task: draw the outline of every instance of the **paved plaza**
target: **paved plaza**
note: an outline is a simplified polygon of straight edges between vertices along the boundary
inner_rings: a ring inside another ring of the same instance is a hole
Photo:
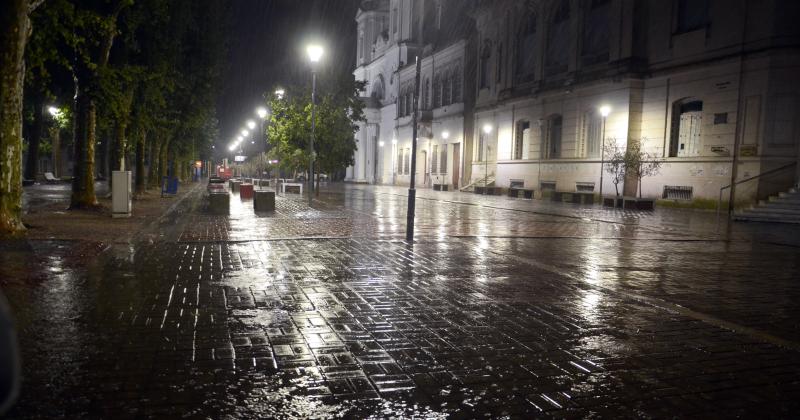
[[[232,195],[230,216],[208,215],[202,185],[197,185],[166,216],[130,237],[109,243],[43,239],[1,244],[0,277],[17,319],[24,360],[23,392],[10,418],[352,418],[713,417],[795,417],[800,408],[800,227],[726,223],[713,213],[662,209],[650,213],[452,192],[418,191],[415,243],[405,243],[406,188],[332,184],[310,208],[306,198],[291,194],[278,196],[274,213],[254,215],[251,202]]]

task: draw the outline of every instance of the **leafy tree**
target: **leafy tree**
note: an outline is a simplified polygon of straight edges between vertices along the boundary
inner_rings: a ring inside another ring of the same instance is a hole
[[[638,194],[640,199],[642,196],[641,187],[643,178],[658,175],[663,161],[655,155],[645,151],[641,145],[646,139],[643,138],[641,141],[629,142],[624,158],[625,172],[637,180]]]
[[[0,15],[0,235],[13,235],[23,232],[25,228],[21,220],[21,204],[22,192],[21,175],[22,131],[22,106],[25,71],[24,57],[29,35],[32,29],[30,15],[44,0],[6,0],[3,6],[3,11]]]

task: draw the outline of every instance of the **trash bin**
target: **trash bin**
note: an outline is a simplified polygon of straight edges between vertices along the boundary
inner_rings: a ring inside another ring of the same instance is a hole
[[[112,218],[122,218],[131,216],[132,206],[132,182],[131,171],[112,171]]]

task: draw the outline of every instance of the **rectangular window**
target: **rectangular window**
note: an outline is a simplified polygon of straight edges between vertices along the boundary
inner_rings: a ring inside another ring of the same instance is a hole
[[[441,151],[440,158],[440,165],[439,169],[441,174],[447,173],[447,146],[448,145],[444,144]]]
[[[404,170],[406,175],[410,175],[410,167],[411,153],[411,149],[407,148],[405,150],[405,155]]]
[[[431,170],[431,173],[438,173],[438,145],[433,145],[432,148]]]
[[[677,30],[678,33],[682,33],[692,31],[704,27],[708,24],[709,0],[679,0],[678,3]]]
[[[477,161],[482,162],[484,159],[484,151],[486,138],[485,140],[485,134],[482,132],[480,132],[479,137],[478,147],[477,154]]]

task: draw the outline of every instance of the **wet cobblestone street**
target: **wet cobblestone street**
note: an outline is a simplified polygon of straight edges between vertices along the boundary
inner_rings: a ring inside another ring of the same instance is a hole
[[[669,210],[626,212],[458,193],[418,192],[416,243],[405,243],[405,188],[332,185],[312,208],[298,195],[278,196],[274,214],[253,215],[252,203],[231,195],[231,216],[207,215],[199,188],[174,213],[127,244],[115,244],[102,251],[70,241],[35,241],[4,249],[0,274],[5,279],[26,271],[30,284],[6,283],[3,288],[16,314],[24,359],[24,390],[10,418],[262,418],[399,417],[403,418],[662,417],[794,417],[800,408],[800,228],[762,225],[717,225],[713,214]],[[79,268],[70,262],[78,248],[98,256]]]

